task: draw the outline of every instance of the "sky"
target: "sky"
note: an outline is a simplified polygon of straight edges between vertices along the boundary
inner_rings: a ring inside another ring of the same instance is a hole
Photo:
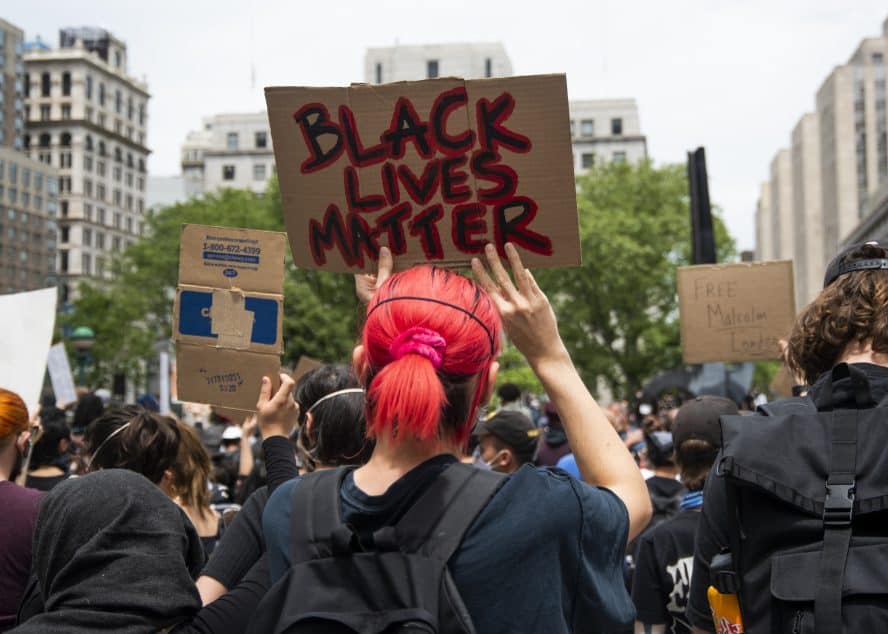
[[[91,25],[106,28],[128,44],[129,74],[147,80],[152,97],[149,106],[149,172],[156,176],[179,174],[179,149],[188,132],[199,128],[203,117],[222,112],[263,111],[265,85],[339,86],[362,80],[366,47],[451,42],[502,41],[517,75],[566,72],[570,99],[635,97],[651,157],[657,164],[685,162],[687,151],[703,145],[706,149],[711,200],[722,208],[729,230],[742,250],[754,248],[754,212],[760,184],[768,178],[769,164],[777,150],[789,145],[791,130],[803,113],[813,110],[816,91],[834,66],[845,63],[863,37],[879,35],[888,10],[883,0],[608,0],[521,2],[474,0],[328,0],[324,2],[269,0],[154,0],[145,3],[128,0],[0,0],[0,16],[25,30],[27,40],[37,36],[57,47],[59,27]]]

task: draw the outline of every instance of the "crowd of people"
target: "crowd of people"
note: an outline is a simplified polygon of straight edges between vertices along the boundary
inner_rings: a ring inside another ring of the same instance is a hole
[[[877,631],[888,622],[884,498],[880,408],[888,398],[888,249],[869,242],[842,252],[829,267],[822,294],[797,317],[784,357],[808,396],[751,407],[719,396],[622,400],[600,408],[573,367],[548,300],[511,245],[505,246],[510,274],[492,246],[472,266],[474,279],[427,265],[392,273],[390,254],[383,249],[378,274],[356,276],[356,291],[367,310],[350,365],[322,365],[295,380],[285,373],[257,385],[257,411],[237,421],[214,411],[194,425],[160,411],[154,398],[122,406],[89,392],[65,412],[48,397],[32,416],[18,395],[0,387],[0,632],[227,632],[633,632],[640,633]],[[538,397],[498,379],[498,355],[505,336],[518,348],[544,389]],[[857,444],[857,429],[866,422],[867,444]]]

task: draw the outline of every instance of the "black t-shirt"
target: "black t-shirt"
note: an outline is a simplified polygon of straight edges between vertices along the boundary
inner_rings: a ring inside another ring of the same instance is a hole
[[[675,634],[690,634],[691,627],[685,613],[688,601],[693,567],[694,539],[700,516],[698,511],[686,510],[661,524],[639,539],[636,555],[636,566],[632,588],[632,597],[637,612],[636,621],[647,624],[667,624],[667,632]]]

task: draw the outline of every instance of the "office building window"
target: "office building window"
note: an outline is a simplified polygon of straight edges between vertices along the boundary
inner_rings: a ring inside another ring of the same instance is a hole
[[[85,80],[85,95],[86,99],[91,100],[92,98],[92,92],[93,92],[92,88],[93,84],[91,75],[86,75]]]
[[[41,74],[41,96],[46,97],[50,96],[51,86],[51,80],[50,75],[47,71]]]
[[[97,223],[101,225],[105,225],[106,221],[106,212],[104,208],[97,208]]]
[[[266,179],[266,168],[265,164],[258,163],[253,165],[253,176],[254,180],[263,181]]]
[[[127,119],[131,121],[133,119],[134,109],[132,97],[128,95],[127,100]]]
[[[60,259],[59,263],[61,272],[63,273],[67,273],[69,269],[68,255],[68,251],[60,251],[59,253]]]
[[[91,256],[87,253],[83,253],[81,263],[82,274],[87,275],[91,275]]]
[[[223,165],[222,172],[223,180],[230,181],[235,179],[235,165]]]
[[[105,246],[105,234],[102,232],[96,232],[96,248],[104,250]]]
[[[71,104],[63,104],[61,107],[61,118],[65,120],[71,119]]]
[[[40,106],[40,121],[46,121],[50,120],[50,113],[51,115],[50,105],[46,104]]]
[[[622,118],[611,118],[611,133],[615,136],[622,135],[623,131],[623,122]]]
[[[61,243],[65,244],[69,242],[69,234],[70,230],[68,226],[62,226],[60,229],[60,237]]]
[[[68,215],[69,204],[67,200],[62,200],[60,203],[60,213],[62,217],[67,217]]]
[[[583,169],[588,169],[593,167],[595,162],[595,153],[583,153],[581,156],[581,165]]]
[[[26,99],[30,97],[30,75],[25,74],[23,84],[23,95]]]
[[[439,60],[427,60],[427,78],[437,78],[439,75]]]
[[[114,228],[120,229],[121,227],[121,214],[118,212],[114,212],[113,217],[113,224]]]
[[[105,88],[104,83],[100,82],[98,88],[98,98],[100,107],[105,105]]]
[[[613,163],[626,163],[626,153],[622,151],[617,151],[613,153]]]
[[[486,58],[485,61],[485,77],[488,78],[492,77],[492,59],[490,58]]]
[[[583,137],[593,137],[595,133],[594,130],[594,120],[582,120],[580,127],[580,135]]]
[[[255,134],[255,148],[267,148],[267,133],[264,131],[256,131]]]
[[[131,217],[127,217],[125,223],[126,221],[126,230],[128,233],[132,233],[133,229],[133,220]]]
[[[226,146],[229,151],[236,151],[238,148],[238,133],[233,132],[227,134],[226,141]]]
[[[115,90],[115,111],[118,115],[122,113],[122,95],[120,90]]]
[[[65,71],[62,75],[62,96],[70,96],[71,92],[71,76],[70,72]]]
[[[92,246],[92,231],[88,228],[84,228],[82,231],[82,241],[84,246]]]

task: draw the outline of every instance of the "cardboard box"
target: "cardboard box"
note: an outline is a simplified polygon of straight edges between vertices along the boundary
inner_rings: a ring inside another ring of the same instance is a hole
[[[173,334],[177,352],[177,397],[182,400],[247,411],[255,410],[262,378],[268,376],[277,379],[280,368],[280,355],[283,350],[282,332],[285,237],[284,233],[195,225],[183,225],[180,250],[179,281],[174,305]]]
[[[514,242],[529,267],[576,266],[581,260],[566,82],[564,74],[473,80],[450,78],[388,84],[329,88],[269,87],[265,91],[286,224],[295,263],[302,267],[346,272],[373,271],[381,244],[391,247],[397,269],[424,261],[446,266],[464,266],[489,243]]]
[[[680,327],[683,356],[685,363],[726,362],[739,362],[781,358],[778,340],[787,338],[795,317],[793,273],[792,261],[767,262],[679,267],[677,274],[680,314]]]

